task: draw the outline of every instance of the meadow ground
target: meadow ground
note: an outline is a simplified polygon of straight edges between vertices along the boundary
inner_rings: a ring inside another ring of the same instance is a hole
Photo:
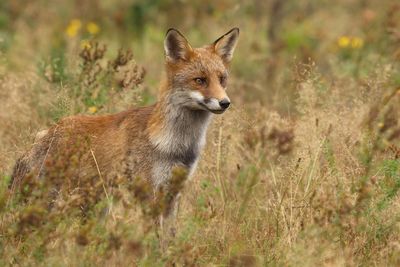
[[[400,4],[391,0],[285,1],[204,0],[186,1],[159,0],[151,1],[93,1],[8,0],[0,3],[0,266],[315,266],[400,266]],[[13,165],[18,157],[30,147],[37,132],[47,128],[62,117],[74,114],[103,114],[154,103],[163,67],[163,38],[168,27],[175,27],[184,32],[195,47],[210,42],[234,26],[240,27],[241,34],[232,65],[228,92],[233,104],[224,115],[216,116],[208,133],[207,145],[193,179],[185,185],[176,224],[178,233],[165,250],[161,248],[154,218],[160,208],[149,203],[145,185],[128,183],[123,177],[81,182],[79,191],[68,179],[68,169],[77,161],[72,154],[51,163],[52,171],[44,182],[29,178],[13,198],[9,200],[8,185]],[[55,182],[61,186],[60,198],[48,209],[48,197]]]

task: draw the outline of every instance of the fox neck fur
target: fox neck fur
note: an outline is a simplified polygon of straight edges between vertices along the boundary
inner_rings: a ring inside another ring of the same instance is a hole
[[[177,88],[167,88],[168,84],[165,83],[161,89],[161,95],[148,121],[148,126],[149,140],[158,156],[159,162],[154,163],[152,174],[152,179],[156,186],[162,184],[170,175],[170,169],[175,165],[181,165],[187,169],[190,175],[195,168],[200,153],[205,143],[207,129],[212,116],[210,112],[202,110],[193,110],[189,109],[184,105],[188,97]]]

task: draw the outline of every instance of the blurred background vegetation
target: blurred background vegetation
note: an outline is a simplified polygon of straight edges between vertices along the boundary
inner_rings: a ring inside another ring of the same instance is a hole
[[[361,80],[374,70],[377,64],[383,64],[399,58],[398,4],[388,1],[339,1],[334,4],[330,1],[227,1],[170,1],[162,0],[140,1],[28,1],[2,1],[0,11],[1,48],[3,63],[12,70],[34,68],[52,82],[58,83],[67,81],[69,76],[73,75],[66,65],[73,65],[79,49],[91,40],[96,40],[107,45],[110,55],[115,55],[120,47],[131,48],[135,57],[147,70],[146,83],[149,87],[150,94],[154,95],[163,66],[162,61],[162,41],[168,27],[175,27],[184,32],[195,46],[211,42],[224,32],[235,26],[242,28],[240,43],[235,58],[232,71],[239,81],[235,85],[244,89],[235,93],[248,100],[274,105],[282,112],[288,112],[296,95],[296,90],[293,85],[293,63],[305,63],[316,62],[319,71],[329,83],[335,75],[355,77]]]
[[[166,265],[209,266],[370,266],[400,266],[399,190],[400,186],[400,121],[400,2],[389,0],[264,0],[177,1],[173,0],[53,0],[2,0],[0,4],[0,161],[2,217],[0,227],[0,265],[110,265],[119,266],[133,263],[144,266]],[[216,118],[209,134],[209,143],[191,187],[186,190],[178,223],[181,231],[166,253],[162,253],[153,230],[146,228],[146,220],[133,211],[115,208],[118,219],[105,219],[101,207],[93,211],[93,218],[102,217],[82,226],[77,221],[59,214],[54,217],[33,205],[6,205],[7,183],[15,159],[29,148],[37,131],[48,127],[62,117],[79,113],[100,114],[120,111],[132,106],[156,102],[158,84],[164,67],[163,42],[166,30],[171,27],[179,29],[195,47],[210,43],[233,27],[240,27],[240,40],[233,59],[228,92],[234,106],[228,113]]]

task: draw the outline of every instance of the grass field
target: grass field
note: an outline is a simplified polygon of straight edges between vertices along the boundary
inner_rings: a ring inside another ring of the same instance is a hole
[[[338,0],[260,1],[254,0],[188,1],[156,0],[148,1],[108,0],[94,1],[6,0],[0,2],[0,266],[400,266],[400,3],[389,0]],[[175,27],[184,32],[194,47],[208,44],[236,25],[241,29],[240,38],[232,63],[228,94],[233,106],[222,115],[215,117],[208,133],[207,144],[194,177],[184,187],[176,223],[177,233],[165,249],[161,247],[157,228],[154,222],[155,207],[150,205],[141,186],[129,184],[123,177],[102,182],[90,181],[81,185],[84,193],[76,194],[68,179],[68,173],[56,168],[47,182],[28,179],[20,192],[11,199],[7,188],[15,160],[29,149],[37,132],[47,128],[63,117],[75,114],[105,114],[154,103],[163,69],[163,39],[168,28]],[[62,196],[50,210],[46,208],[53,181],[64,184]],[[83,203],[89,207],[83,217],[81,208]]]

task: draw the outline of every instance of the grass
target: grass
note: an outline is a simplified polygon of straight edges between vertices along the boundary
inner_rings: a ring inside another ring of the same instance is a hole
[[[251,2],[238,0],[180,2],[161,0],[149,3],[122,1],[88,1],[78,5],[71,1],[37,1],[5,1],[0,6],[0,266],[33,266],[338,266],[400,266],[400,195],[400,109],[399,26],[400,6],[392,1],[338,1],[334,3],[321,1]],[[241,27],[241,37],[234,57],[228,93],[234,105],[224,115],[215,117],[208,134],[207,145],[193,178],[181,189],[184,173],[176,172],[172,192],[183,191],[176,221],[177,234],[163,247],[155,220],[159,213],[168,208],[170,195],[161,193],[153,203],[145,183],[133,183],[119,176],[81,182],[79,189],[72,176],[80,155],[66,153],[50,166],[53,170],[43,181],[28,176],[21,191],[9,200],[8,182],[15,160],[30,147],[37,132],[47,128],[63,117],[79,113],[96,115],[120,111],[135,105],[146,105],[155,101],[163,60],[162,43],[166,29],[172,26],[180,28],[195,46],[210,42],[234,26]],[[59,197],[54,199],[52,190],[59,185]],[[185,12],[177,12],[176,5]]]

